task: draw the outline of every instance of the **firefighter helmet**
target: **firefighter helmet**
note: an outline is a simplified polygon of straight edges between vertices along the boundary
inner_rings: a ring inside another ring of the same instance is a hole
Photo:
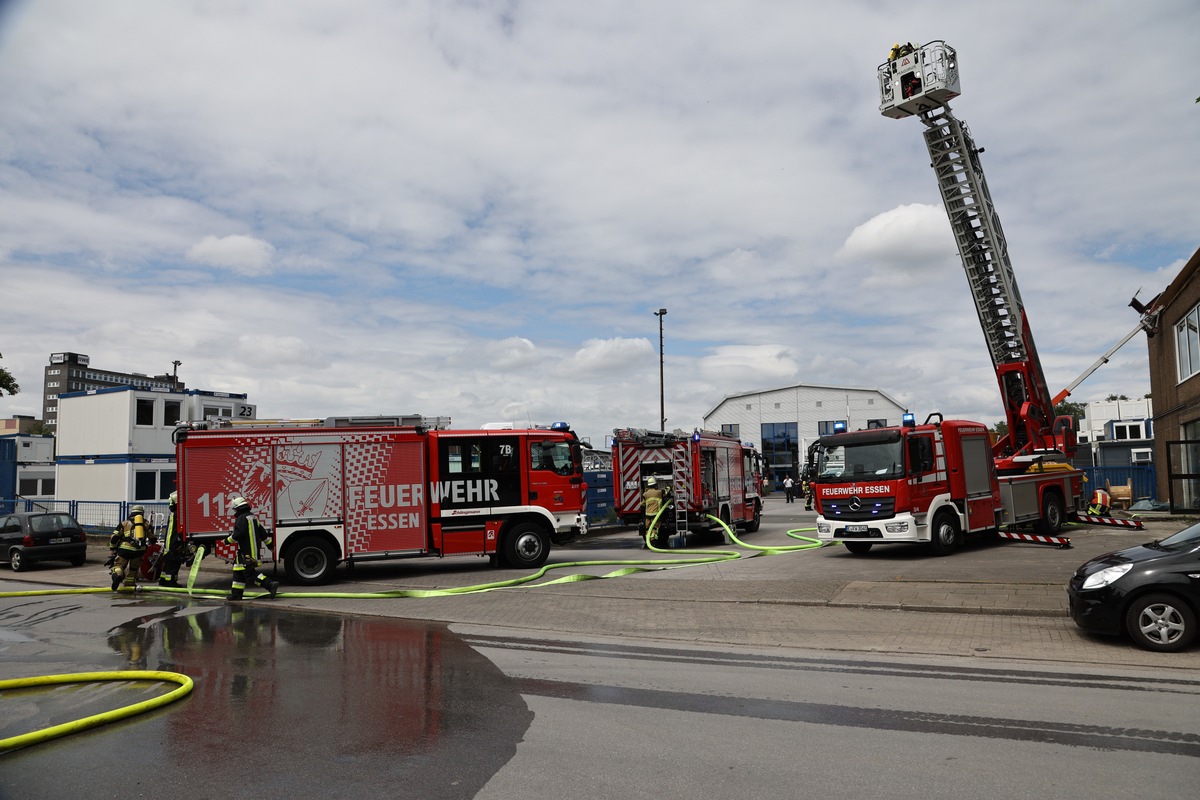
[[[143,505],[137,504],[139,505],[133,505],[130,510],[130,514],[144,514],[145,510]]]
[[[648,478],[647,483],[648,486],[655,486],[657,483],[657,479],[652,476]]]
[[[173,491],[169,496],[168,501],[169,505],[173,507],[177,505],[177,492]]]
[[[244,497],[238,496],[233,499],[231,503],[231,507],[234,512],[237,512],[243,509],[249,509],[250,504]]]

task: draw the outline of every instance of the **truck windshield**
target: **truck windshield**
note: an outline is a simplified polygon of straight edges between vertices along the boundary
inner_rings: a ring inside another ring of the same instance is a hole
[[[570,475],[575,471],[574,466],[579,460],[579,453],[573,453],[572,443],[564,440],[551,440],[547,441],[534,441],[530,443],[532,469],[552,471],[560,475]]]
[[[817,468],[817,479],[833,480],[840,479],[889,479],[903,476],[903,462],[902,443],[898,441],[836,445],[826,444],[821,451]]]

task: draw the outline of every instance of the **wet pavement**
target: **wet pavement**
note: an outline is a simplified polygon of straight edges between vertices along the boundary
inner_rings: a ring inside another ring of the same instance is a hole
[[[221,603],[179,603],[153,598],[119,601],[105,595],[51,595],[5,600],[0,608],[0,678],[112,670],[161,670],[186,674],[196,683],[191,694],[178,702],[137,717],[0,756],[0,798],[253,797],[257,798],[418,796],[471,797],[511,758],[533,717],[512,681],[445,626],[374,617],[345,617]],[[143,701],[175,688],[173,684],[119,682],[8,691],[0,699],[0,739]],[[0,592],[30,587],[0,580]],[[112,768],[124,759],[128,768]]]

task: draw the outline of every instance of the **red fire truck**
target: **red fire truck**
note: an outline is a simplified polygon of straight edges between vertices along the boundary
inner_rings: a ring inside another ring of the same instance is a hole
[[[716,432],[697,430],[691,433],[680,430],[669,433],[630,428],[615,429],[612,450],[617,514],[624,524],[637,524],[642,520],[641,499],[648,478],[653,477],[670,485],[673,503],[659,521],[669,531],[706,530],[716,527],[708,515],[749,532],[757,531],[760,525],[762,460],[756,449],[732,437]]]
[[[927,542],[934,553],[944,556],[959,545],[963,532],[993,531],[1032,522],[1051,543],[1069,515],[1086,509],[1082,474],[1068,463],[1077,448],[1073,418],[1057,418],[1010,262],[1008,248],[986,184],[977,148],[967,127],[953,115],[947,103],[960,95],[959,66],[955,50],[940,40],[918,47],[897,47],[878,71],[882,115],[896,119],[917,115],[925,126],[926,144],[997,377],[1007,421],[1007,433],[994,442],[982,423],[929,418],[919,427],[909,414],[900,426],[840,433],[820,438],[810,453],[812,483],[818,508],[818,539],[843,541],[851,552],[864,553],[875,544],[893,542]]]
[[[261,522],[274,533],[275,556],[283,561],[290,582],[309,586],[329,581],[337,564],[425,556],[488,555],[513,568],[537,568],[547,560],[549,547],[586,532],[584,484],[580,441],[565,422],[534,430],[433,430],[422,427],[299,425],[295,427],[227,427],[203,429],[204,423],[180,427],[176,433],[180,525],[192,541],[214,545],[232,531],[231,499],[240,495],[248,499]]]

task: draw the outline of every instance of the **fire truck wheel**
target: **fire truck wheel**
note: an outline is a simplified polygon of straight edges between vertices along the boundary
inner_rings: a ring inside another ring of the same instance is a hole
[[[1145,649],[1161,652],[1175,652],[1187,648],[1196,636],[1197,620],[1191,608],[1179,598],[1163,593],[1155,593],[1138,598],[1128,609],[1125,619],[1126,628],[1130,636],[1137,645]]]
[[[952,514],[944,512],[939,514],[934,518],[931,540],[929,544],[930,551],[937,556],[945,556],[950,554],[960,545],[961,533],[958,521]]]
[[[285,572],[292,583],[303,585],[316,585],[328,582],[336,565],[336,557],[332,547],[324,540],[316,536],[306,536],[288,548],[285,560]]]
[[[761,522],[761,508],[760,504],[756,503],[754,505],[754,514],[752,519],[746,524],[744,528],[747,533],[754,533],[759,530]]]
[[[540,567],[546,562],[549,552],[549,541],[543,529],[532,523],[521,523],[514,527],[505,537],[502,550],[502,558],[505,564],[514,568],[532,569]]]
[[[1061,531],[1065,522],[1066,515],[1065,504],[1061,495],[1052,491],[1047,491],[1043,497],[1041,517],[1038,522],[1038,532],[1044,535],[1055,535]]]

